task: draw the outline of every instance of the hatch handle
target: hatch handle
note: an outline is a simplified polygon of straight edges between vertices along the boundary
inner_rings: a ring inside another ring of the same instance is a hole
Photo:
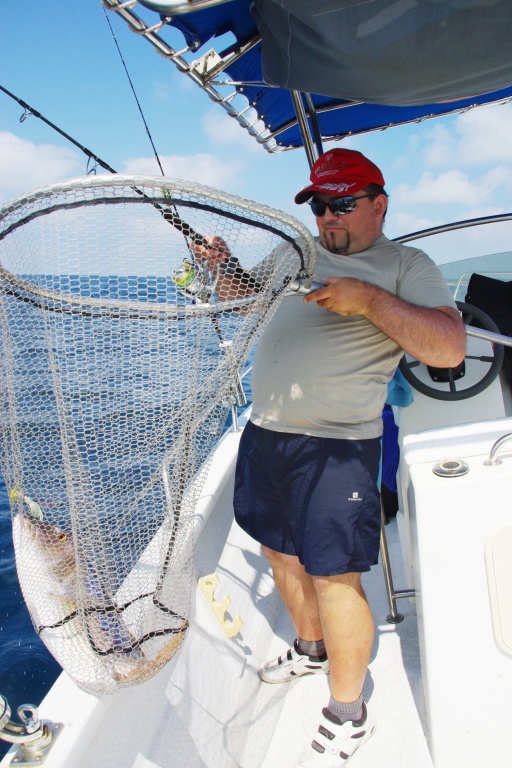
[[[496,466],[502,463],[500,459],[497,456],[498,451],[507,443],[512,441],[512,433],[508,433],[497,440],[493,445],[489,454],[489,458],[484,461],[484,465],[489,466]]]

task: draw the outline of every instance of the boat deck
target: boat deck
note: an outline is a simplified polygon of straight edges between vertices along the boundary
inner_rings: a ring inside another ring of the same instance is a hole
[[[367,768],[371,766],[393,766],[397,768],[432,768],[432,761],[425,741],[423,710],[423,698],[415,607],[412,600],[406,599],[399,601],[399,610],[404,616],[403,622],[394,625],[385,621],[389,611],[386,598],[382,569],[380,564],[362,578],[375,620],[375,642],[363,693],[365,699],[375,712],[377,720],[377,729],[374,736],[350,761],[350,768]],[[243,768],[292,768],[304,745],[315,730],[318,714],[329,698],[328,678],[324,676],[305,677],[286,685],[274,686],[262,683],[259,688],[255,711],[254,726],[249,733]],[[282,611],[269,652],[269,657],[280,654],[295,636],[287,611]],[[386,528],[391,557],[394,561],[393,573],[398,586],[402,585],[402,574],[398,564],[399,545],[395,519]],[[266,756],[257,753],[261,735],[269,729],[274,731]]]
[[[264,661],[282,652],[294,639],[294,630],[271,577],[269,566],[259,547],[233,521],[232,499],[234,462],[239,435],[229,435],[218,457],[224,476],[220,478],[219,467],[213,466],[202,495],[208,511],[198,513],[199,534],[194,552],[195,578],[214,573],[221,579],[214,596],[220,602],[228,594],[232,601],[226,617],[229,621],[240,613],[244,623],[237,637],[228,638],[199,587],[195,591],[191,625],[181,649],[160,673],[142,685],[120,690],[115,696],[99,698],[81,691],[63,673],[40,706],[40,716],[66,725],[44,768],[292,768],[316,729],[318,715],[329,699],[327,676],[306,677],[280,686],[261,683],[257,671]],[[364,575],[364,584],[376,622],[375,643],[363,694],[377,717],[377,730],[373,738],[350,760],[352,768],[433,768],[425,738],[415,602],[405,598],[398,603],[405,620],[397,625],[386,623],[388,608],[381,565]],[[406,587],[400,565],[401,550],[395,519],[386,528],[396,588]],[[8,755],[0,765],[7,767],[10,759]]]
[[[196,548],[196,565],[202,574],[216,571],[221,579],[215,598],[221,600],[228,592],[234,603],[230,619],[240,610],[245,624],[237,638],[227,639],[199,588],[196,593],[196,606],[189,634],[180,652],[159,675],[142,685],[117,694],[90,748],[79,764],[80,768],[276,768],[292,768],[316,727],[316,718],[330,696],[327,676],[303,678],[286,685],[269,685],[260,681],[256,670],[268,658],[278,654],[292,642],[295,632],[271,579],[269,568],[257,545],[233,523],[222,552],[218,548],[231,519],[231,488],[229,482],[221,500],[208,522]],[[396,626],[386,622],[388,609],[380,564],[363,580],[376,622],[375,644],[364,690],[365,697],[376,713],[378,726],[374,738],[351,760],[351,767],[433,768],[423,731],[421,678],[415,610],[411,600],[399,601],[405,620]],[[394,519],[387,527],[390,555],[396,565],[400,547]],[[402,584],[399,566],[394,567],[396,585]]]

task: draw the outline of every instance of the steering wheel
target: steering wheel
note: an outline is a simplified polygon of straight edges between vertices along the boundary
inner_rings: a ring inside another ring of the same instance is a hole
[[[410,385],[423,394],[438,400],[453,401],[466,399],[475,396],[487,388],[498,375],[503,361],[504,353],[503,345],[496,343],[492,343],[492,355],[466,355],[465,360],[475,360],[485,363],[491,363],[485,374],[474,384],[463,389],[457,389],[456,382],[457,378],[456,369],[442,369],[447,377],[443,379],[449,383],[449,390],[438,389],[417,377],[412,369],[423,364],[414,359],[406,360],[405,354],[401,359],[399,368],[404,377]],[[470,325],[474,319],[486,330],[500,334],[499,329],[491,318],[480,309],[472,305],[457,301],[457,307],[465,324]]]

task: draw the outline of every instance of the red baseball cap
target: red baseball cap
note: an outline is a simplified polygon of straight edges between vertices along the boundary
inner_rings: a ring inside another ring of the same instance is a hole
[[[305,202],[316,192],[344,196],[349,196],[363,189],[372,183],[384,187],[385,183],[383,176],[379,168],[361,153],[353,150],[337,148],[322,154],[312,167],[310,177],[312,183],[297,194],[294,201],[299,205]]]

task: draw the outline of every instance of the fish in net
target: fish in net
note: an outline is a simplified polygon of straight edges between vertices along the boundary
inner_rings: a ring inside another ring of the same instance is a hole
[[[164,178],[113,175],[88,177],[55,184],[13,199],[0,208],[1,465],[9,494],[18,578],[36,631],[60,664],[82,689],[100,695],[149,679],[173,656],[186,635],[190,614],[192,586],[193,517],[199,493],[239,384],[239,373],[290,282],[312,275],[315,249],[308,230],[292,217],[263,205],[196,184]],[[209,256],[221,242],[227,256],[219,266]]]

